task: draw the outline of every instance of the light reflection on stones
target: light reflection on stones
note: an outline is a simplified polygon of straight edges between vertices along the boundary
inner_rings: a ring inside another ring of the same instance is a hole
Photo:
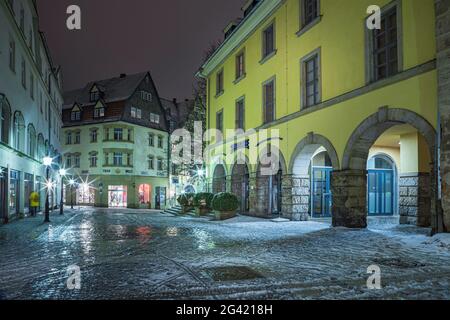
[[[194,238],[198,249],[203,250],[208,250],[213,249],[215,248],[215,244],[210,234],[207,232],[203,230],[199,229],[194,229],[193,232]]]
[[[179,234],[179,229],[176,227],[170,227],[166,229],[166,235],[170,237],[177,237]]]

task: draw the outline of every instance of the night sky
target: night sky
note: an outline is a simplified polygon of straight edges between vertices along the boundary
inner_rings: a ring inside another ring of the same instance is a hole
[[[242,15],[241,8],[245,0],[37,0],[41,29],[45,33],[55,65],[62,65],[64,90],[76,89],[85,85],[88,81],[104,79],[124,73],[130,74],[150,70],[161,97],[183,99],[191,97],[194,74],[200,65],[205,50],[214,42],[222,38],[222,30],[231,20]],[[70,31],[66,28],[67,8],[71,4],[79,5],[82,13],[82,31]]]

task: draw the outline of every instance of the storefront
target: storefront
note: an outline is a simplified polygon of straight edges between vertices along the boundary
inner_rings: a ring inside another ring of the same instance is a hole
[[[95,203],[95,188],[85,184],[80,184],[76,192],[76,196],[77,202],[80,205],[94,205]]]
[[[7,189],[7,169],[2,167],[0,167],[0,217],[2,221],[7,220],[7,211],[8,213],[7,202],[8,204],[7,197],[8,194]]]
[[[19,171],[11,170],[10,173],[10,184],[9,205],[9,214],[12,215],[18,214],[20,210],[20,173]]]
[[[108,186],[108,207],[115,208],[126,208],[127,206],[127,187],[126,185],[124,186]]]
[[[36,178],[36,190],[39,194],[40,198],[39,202],[40,204],[40,208],[38,208],[38,211],[40,211],[44,210],[46,193],[46,189],[43,178],[39,176],[37,177]]]
[[[31,174],[25,173],[24,176],[24,202],[25,204],[24,209],[26,213],[29,213],[30,211],[30,196],[31,194],[34,190],[33,186],[34,184],[33,179],[33,175]]]
[[[138,192],[138,196],[139,204],[140,208],[151,208],[151,186],[148,184],[142,184],[140,185],[139,186]]]

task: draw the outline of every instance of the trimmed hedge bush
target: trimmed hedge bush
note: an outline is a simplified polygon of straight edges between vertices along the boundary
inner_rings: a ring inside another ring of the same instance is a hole
[[[214,197],[214,194],[210,193],[197,193],[194,197],[193,201],[193,205],[196,207],[201,207],[211,209],[212,207],[212,201]]]
[[[194,203],[194,194],[192,193],[187,193],[180,195],[177,199],[177,201],[181,206],[186,207],[192,207],[194,206],[193,201]]]
[[[239,201],[237,197],[233,194],[224,192],[226,193],[220,193],[215,195],[212,201],[212,209],[218,211],[227,212],[232,211],[236,211],[239,207]]]

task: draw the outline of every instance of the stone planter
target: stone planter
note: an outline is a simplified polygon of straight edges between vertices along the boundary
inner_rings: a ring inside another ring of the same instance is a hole
[[[215,211],[215,220],[225,220],[230,219],[237,216],[237,211]]]
[[[210,209],[205,207],[196,207],[195,210],[197,216],[203,216],[207,215],[210,211]]]
[[[180,208],[182,208],[181,212],[182,214],[186,214],[188,212],[193,208],[188,206],[183,206]]]

